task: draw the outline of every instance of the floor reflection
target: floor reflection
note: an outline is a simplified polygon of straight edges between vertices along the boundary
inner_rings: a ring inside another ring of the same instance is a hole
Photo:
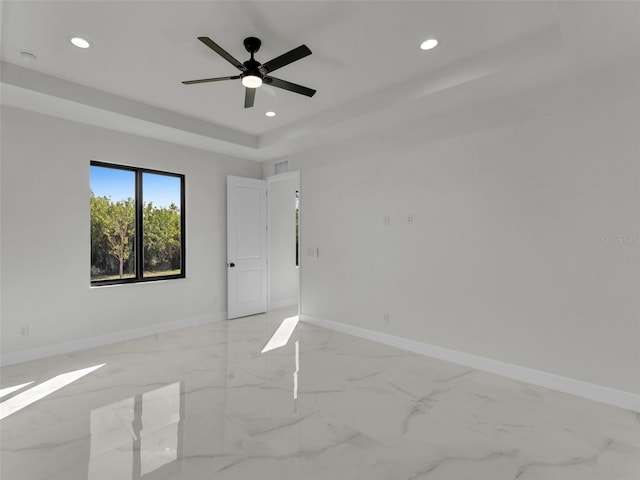
[[[298,376],[300,368],[299,354],[300,348],[299,341],[295,341],[295,368],[293,376],[294,380],[294,385],[293,394],[294,400],[298,400]]]
[[[285,318],[263,349],[260,353],[265,353],[276,349],[286,345],[291,337],[299,321],[298,315],[293,317]]]
[[[3,419],[42,399],[98,369],[104,366],[104,363],[98,365],[61,374],[31,388],[6,400],[0,404],[0,419]],[[12,391],[16,391],[15,387]],[[27,385],[25,384],[20,387]]]
[[[76,369],[108,361],[104,368],[4,419],[0,424],[0,478],[11,480],[244,480],[255,478],[270,480],[399,480],[412,478],[502,480],[635,480],[640,478],[640,418],[636,413],[603,405],[309,325],[299,322],[285,345],[261,354],[272,333],[287,319],[294,318],[297,307],[268,314],[205,325],[98,348],[23,365],[2,368],[2,388],[15,389],[2,400],[11,400],[41,387],[60,372],[87,373]]]
[[[181,381],[92,410],[90,417],[91,440],[90,445],[89,480],[138,479],[178,459],[181,417]]]
[[[34,383],[35,382],[31,381],[29,382],[28,382],[13,386],[0,389],[0,399],[13,393],[25,387]]]

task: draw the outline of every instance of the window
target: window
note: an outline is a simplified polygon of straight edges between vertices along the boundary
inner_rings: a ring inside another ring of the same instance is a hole
[[[97,285],[135,282],[185,277],[185,250],[184,175],[96,162],[91,162],[90,173],[91,196],[90,201],[91,235],[91,283]]]

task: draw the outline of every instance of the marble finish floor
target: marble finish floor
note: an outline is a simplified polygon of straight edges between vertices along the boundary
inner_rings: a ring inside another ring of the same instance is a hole
[[[33,382],[1,398],[6,416],[1,422],[0,477],[4,480],[135,480],[139,479],[292,480],[636,480],[640,479],[640,418],[638,414],[304,324],[298,325],[287,345],[264,353],[260,352],[285,317],[295,315],[295,310],[285,309],[270,314],[205,325],[3,368],[0,389]],[[58,389],[22,409],[10,412],[20,399],[35,395],[51,384]]]

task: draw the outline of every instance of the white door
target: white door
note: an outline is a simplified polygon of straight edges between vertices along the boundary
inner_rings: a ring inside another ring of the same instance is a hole
[[[227,311],[229,319],[260,313],[267,311],[267,222],[266,181],[255,179],[232,176],[227,176],[227,268],[228,304]]]

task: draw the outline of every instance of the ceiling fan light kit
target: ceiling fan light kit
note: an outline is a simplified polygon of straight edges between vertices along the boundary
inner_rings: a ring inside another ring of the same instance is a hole
[[[241,79],[241,83],[245,88],[245,99],[244,108],[253,108],[256,89],[264,84],[279,88],[310,97],[315,94],[316,90],[273,77],[269,74],[274,71],[307,56],[312,53],[306,45],[302,45],[263,64],[254,59],[254,54],[260,49],[261,40],[255,37],[248,37],[244,39],[244,47],[250,54],[250,59],[241,63],[208,37],[198,37],[199,40],[241,71],[240,75],[185,81],[181,82],[186,85]]]
[[[242,78],[241,82],[245,87],[250,88],[257,88],[261,86],[262,86],[263,82],[261,77],[256,75],[244,75],[246,76],[242,76]]]

